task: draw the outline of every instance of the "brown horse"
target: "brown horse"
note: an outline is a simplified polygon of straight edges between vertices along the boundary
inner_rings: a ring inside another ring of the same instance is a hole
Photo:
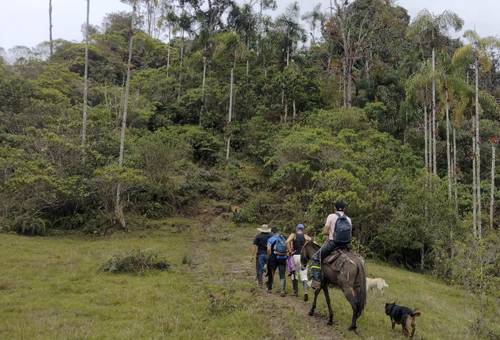
[[[361,315],[366,303],[366,278],[364,266],[362,259],[356,256],[352,261],[346,261],[343,266],[341,271],[336,270],[332,264],[322,264],[321,273],[322,271],[321,288],[315,290],[313,303],[309,313],[312,316],[315,310],[318,296],[323,289],[329,312],[329,325],[333,324],[333,314],[328,288],[330,284],[340,288],[351,305],[353,313],[351,325],[348,330],[356,330],[357,326],[356,324],[357,320]],[[306,242],[301,251],[301,262],[304,267],[308,262],[319,249],[319,245],[313,242]]]

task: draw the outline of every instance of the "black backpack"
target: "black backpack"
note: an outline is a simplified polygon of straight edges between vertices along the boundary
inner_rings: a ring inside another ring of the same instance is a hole
[[[342,244],[347,244],[351,242],[352,236],[352,226],[347,217],[344,213],[343,215],[336,213],[338,217],[336,221],[334,230],[335,234],[335,239],[333,240],[337,243]]]

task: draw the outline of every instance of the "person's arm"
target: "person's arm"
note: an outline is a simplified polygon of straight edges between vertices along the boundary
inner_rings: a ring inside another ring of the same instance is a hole
[[[330,233],[331,220],[330,216],[332,215],[329,215],[326,220],[325,225],[323,229],[323,235],[324,235],[328,237]]]
[[[308,241],[308,242],[312,240],[312,239],[309,235],[305,234],[304,236],[306,241]]]
[[[293,252],[293,242],[295,238],[295,233],[291,233],[286,241],[286,244],[288,252],[291,253]]]
[[[271,256],[272,252],[272,244],[270,240],[272,239],[270,239],[267,244],[267,252],[268,256]]]

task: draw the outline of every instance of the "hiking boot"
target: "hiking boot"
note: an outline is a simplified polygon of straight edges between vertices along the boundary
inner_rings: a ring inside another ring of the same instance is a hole
[[[259,288],[263,288],[263,276],[262,274],[258,274],[257,276],[258,284]]]
[[[308,294],[306,293],[304,293],[304,299],[303,297],[305,303],[306,302],[308,301]]]

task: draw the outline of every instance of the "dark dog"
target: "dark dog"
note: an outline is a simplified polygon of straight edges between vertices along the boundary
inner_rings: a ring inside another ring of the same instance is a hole
[[[397,305],[394,303],[385,303],[385,312],[391,319],[392,325],[392,329],[394,329],[396,324],[402,324],[402,329],[403,335],[413,337],[415,332],[416,326],[416,317],[422,315],[422,312],[417,309],[413,310],[407,307]]]

